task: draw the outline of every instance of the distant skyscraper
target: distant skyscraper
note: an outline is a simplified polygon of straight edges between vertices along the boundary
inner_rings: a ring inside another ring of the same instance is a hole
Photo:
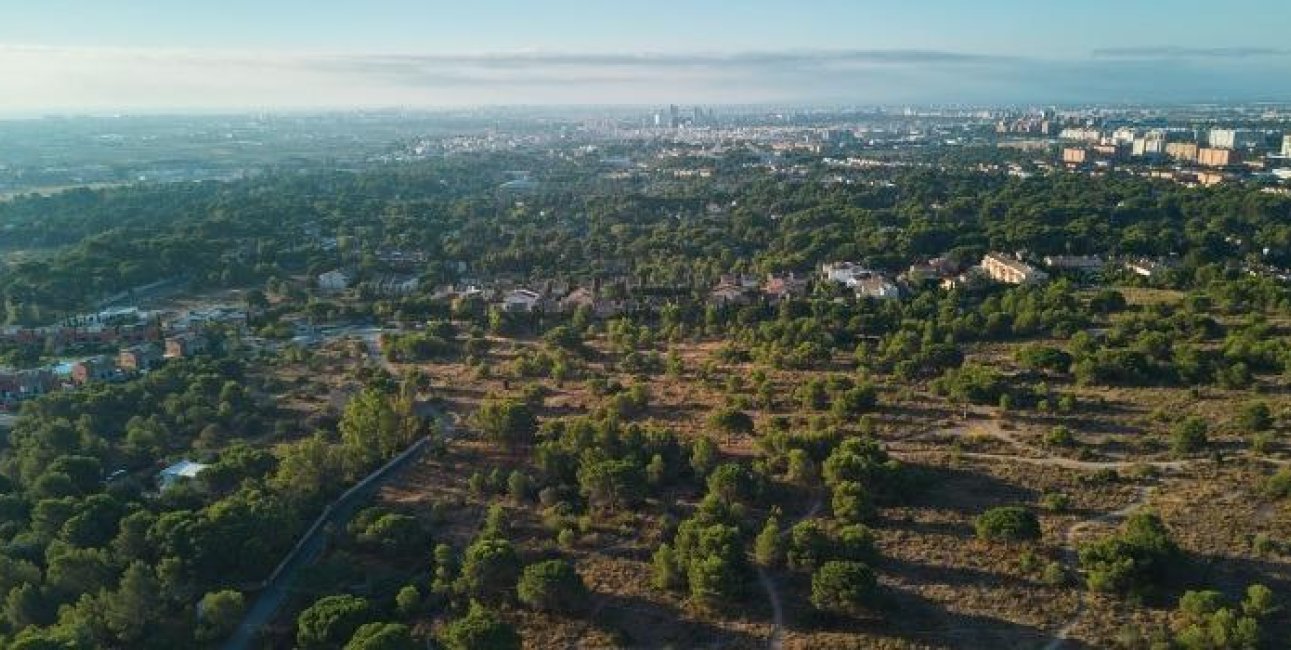
[[[1291,135],[1284,135],[1282,140],[1281,149],[1281,154],[1283,157],[1287,157],[1291,158]]]

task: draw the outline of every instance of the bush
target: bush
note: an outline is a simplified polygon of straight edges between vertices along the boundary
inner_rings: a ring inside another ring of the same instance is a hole
[[[1018,506],[994,507],[981,515],[973,522],[978,537],[985,540],[1002,541],[1018,541],[1039,539],[1041,532],[1037,517],[1028,509]]]
[[[1256,401],[1246,404],[1240,411],[1237,418],[1237,424],[1244,431],[1254,433],[1266,431],[1273,426],[1273,419],[1268,403],[1261,401]]]
[[[1144,513],[1130,516],[1119,534],[1083,546],[1079,551],[1079,563],[1086,572],[1086,584],[1091,590],[1118,593],[1140,593],[1150,590],[1166,579],[1179,562],[1181,555],[1160,518],[1153,514]]]
[[[503,539],[485,538],[477,541],[468,548],[463,561],[459,583],[459,590],[471,598],[487,602],[502,600],[513,593],[520,571],[519,560],[511,543]]]
[[[306,650],[317,648],[334,648],[349,640],[357,628],[371,616],[371,607],[367,600],[353,595],[335,595],[321,598],[301,612],[297,620],[297,646]]]
[[[344,650],[416,650],[417,646],[412,637],[408,626],[396,623],[369,623],[360,626],[348,643],[344,646]]]
[[[1195,416],[1190,416],[1178,424],[1173,431],[1171,442],[1171,448],[1174,453],[1179,454],[1195,453],[1205,448],[1208,442],[1207,436],[1209,427],[1205,420]]]
[[[812,575],[811,586],[811,603],[818,609],[825,612],[844,615],[851,615],[871,607],[877,602],[878,586],[874,572],[865,563],[850,561],[829,561],[820,566]]]
[[[1044,435],[1043,441],[1046,446],[1061,447],[1068,447],[1075,444],[1075,438],[1072,431],[1067,426],[1059,425],[1054,427]]]
[[[519,650],[521,646],[521,638],[512,626],[502,621],[492,612],[477,602],[473,602],[467,615],[445,626],[440,635],[440,641],[446,650]]]
[[[583,606],[588,595],[587,589],[582,579],[569,562],[563,560],[554,559],[527,566],[524,570],[517,587],[519,601],[536,610],[569,612],[578,610]]]
[[[1280,469],[1264,481],[1261,491],[1268,499],[1284,499],[1291,496],[1291,468],[1284,467]]]

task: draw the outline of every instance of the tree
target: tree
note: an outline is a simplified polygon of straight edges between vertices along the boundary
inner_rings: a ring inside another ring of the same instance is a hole
[[[472,602],[467,615],[447,625],[440,634],[440,641],[447,650],[518,650],[521,646],[521,638],[512,626],[500,620],[497,615],[477,602]]]
[[[519,601],[536,610],[570,612],[579,610],[587,600],[588,592],[582,578],[568,561],[554,559],[526,566],[517,586]]]
[[[760,566],[770,568],[777,566],[784,561],[784,546],[777,517],[772,516],[767,519],[764,526],[755,539],[754,546],[754,562]]]
[[[981,515],[973,522],[978,537],[985,540],[1000,541],[1021,541],[1038,539],[1042,533],[1036,515],[1026,508],[1018,506],[994,507]]]
[[[701,436],[692,443],[690,462],[692,468],[696,475],[700,477],[706,476],[716,463],[718,450],[716,445],[709,437]]]
[[[738,463],[723,463],[715,468],[709,475],[707,479],[707,485],[709,493],[715,496],[728,506],[751,499],[755,490],[755,478],[747,467]]]
[[[156,617],[161,604],[160,588],[155,575],[149,567],[141,562],[134,562],[124,572],[117,590],[107,602],[106,621],[109,628],[124,642],[129,643],[140,639]]]
[[[588,459],[583,462],[578,471],[578,477],[580,492],[593,507],[613,511],[635,505],[644,497],[646,484],[645,478],[639,466],[630,459],[612,460],[594,460]]]
[[[200,641],[211,642],[226,638],[236,629],[241,620],[245,610],[245,601],[242,593],[232,590],[224,590],[205,594],[198,604],[198,623],[196,635]]]
[[[1173,452],[1180,455],[1197,452],[1204,448],[1208,443],[1207,435],[1209,427],[1205,420],[1196,416],[1190,416],[1176,426],[1172,435],[1171,446]]]
[[[709,424],[715,429],[727,435],[751,434],[754,429],[754,422],[751,416],[740,410],[732,408],[724,408],[716,411],[709,416]]]
[[[480,538],[467,549],[458,581],[458,590],[471,598],[485,602],[496,602],[506,598],[514,591],[520,572],[520,561],[511,543],[507,540],[494,538]]]
[[[416,650],[418,646],[414,641],[409,627],[403,624],[374,622],[365,624],[359,627],[344,647],[344,650]]]
[[[1150,513],[1139,513],[1129,517],[1118,534],[1087,544],[1079,549],[1079,563],[1086,572],[1086,583],[1090,590],[1117,593],[1137,593],[1148,591],[1164,579],[1179,562],[1180,553],[1159,517]]]
[[[482,403],[474,416],[474,422],[489,439],[512,448],[529,443],[537,429],[537,420],[529,406],[522,401],[494,396],[489,396]]]
[[[1267,402],[1261,401],[1253,401],[1243,406],[1238,415],[1237,423],[1243,430],[1251,433],[1265,431],[1273,426],[1273,417]]]
[[[812,569],[819,565],[830,554],[830,541],[818,522],[813,519],[805,519],[792,526],[790,533],[790,542],[786,557],[788,565],[795,569]]]
[[[877,580],[873,571],[865,563],[850,561],[830,561],[824,563],[813,573],[811,583],[811,601],[814,607],[822,611],[842,615],[853,615],[864,609],[872,607],[876,602],[878,594]]]
[[[338,647],[353,636],[354,632],[371,616],[371,606],[367,600],[353,595],[334,595],[321,598],[300,613],[297,619],[297,645],[304,650]]]
[[[653,581],[656,587],[663,590],[669,590],[678,589],[684,585],[684,578],[675,552],[669,544],[663,543],[652,556],[653,576]]]
[[[846,522],[857,523],[871,519],[877,513],[870,494],[860,483],[853,481],[843,481],[834,485],[831,505],[835,519]]]
[[[873,410],[877,402],[877,391],[873,385],[868,383],[864,383],[836,395],[831,406],[831,410],[834,417],[841,421],[847,420]]]
[[[422,595],[418,588],[414,585],[409,584],[404,586],[397,592],[395,600],[396,610],[400,616],[407,617],[415,615],[422,608]]]

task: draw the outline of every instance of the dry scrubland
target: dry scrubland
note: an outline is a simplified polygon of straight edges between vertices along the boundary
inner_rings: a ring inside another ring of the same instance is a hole
[[[579,522],[577,538],[568,548],[559,547],[537,504],[476,493],[467,484],[473,471],[528,469],[529,457],[465,435],[441,457],[426,457],[379,494],[380,506],[420,516],[437,541],[463,548],[477,531],[488,504],[501,501],[507,509],[513,539],[523,558],[562,556],[572,560],[593,593],[590,608],[576,615],[539,614],[516,606],[502,610],[530,647],[764,647],[773,642],[785,648],[1035,648],[1047,645],[1061,629],[1071,636],[1065,647],[1106,648],[1119,628],[1130,622],[1165,624],[1174,601],[1142,603],[1086,591],[1074,567],[1072,545],[1113,532],[1126,513],[1142,508],[1159,513],[1194,565],[1194,584],[1209,584],[1237,597],[1249,583],[1262,582],[1281,594],[1291,593],[1291,556],[1254,545],[1258,537],[1291,541],[1291,507],[1260,494],[1261,483],[1291,455],[1280,442],[1258,456],[1230,421],[1251,392],[1213,389],[1105,389],[1063,385],[1082,405],[1074,414],[1057,415],[974,407],[966,411],[933,395],[923,386],[877,376],[881,404],[872,416],[875,435],[896,459],[927,476],[927,485],[898,506],[883,507],[873,526],[882,558],[876,567],[890,603],[879,615],[842,622],[821,620],[809,604],[810,576],[781,569],[770,573],[770,584],[783,608],[784,628],[777,631],[768,587],[753,581],[739,605],[712,612],[692,607],[682,595],[652,587],[651,553],[664,541],[662,515],[682,519],[702,494],[678,488],[636,510]],[[662,347],[679,353],[687,369],[681,374],[628,375],[614,370],[615,355],[594,339],[586,374],[649,383],[650,405],[639,421],[657,421],[686,438],[711,432],[706,416],[727,401],[730,376],[749,377],[753,364],[712,363],[705,379],[697,370],[712,360],[720,341],[671,343]],[[519,380],[453,363],[393,364],[395,372],[419,371],[429,378],[430,393],[464,422],[487,394],[514,394],[536,381],[546,388],[539,416],[543,419],[591,412],[601,400],[580,381]],[[327,417],[357,385],[366,354],[358,342],[335,344],[308,359],[271,368],[286,391],[283,403],[307,418]],[[405,566],[374,556],[334,550],[297,587],[296,609],[341,583],[361,591],[425,578],[426,566]],[[984,542],[974,535],[973,519],[991,506],[1025,504],[1039,513],[1043,536],[1037,543]],[[1213,452],[1183,459],[1172,456],[1165,440],[1171,424],[1187,414],[1210,420]],[[778,415],[803,426],[808,418],[788,396],[812,373],[766,369],[781,398],[774,409],[751,409],[760,432]],[[828,493],[799,491],[778,503],[784,528],[806,515],[828,516]],[[486,365],[501,370],[522,350],[542,347],[541,341],[493,338]],[[1283,380],[1264,378],[1257,390],[1275,414],[1291,414],[1291,391]],[[1014,345],[971,346],[968,358],[1011,370]],[[750,459],[759,453],[751,436],[714,436],[725,456]],[[1073,446],[1045,445],[1045,433],[1060,424],[1074,432]],[[1282,611],[1267,622],[1276,638],[1287,638],[1291,623]],[[1044,508],[1045,495],[1065,494],[1070,502],[1059,511]],[[1162,292],[1131,292],[1133,302],[1172,300]],[[427,633],[443,622],[424,617],[417,625]],[[1062,568],[1061,581],[1043,574],[1051,563]],[[279,633],[290,634],[291,612],[286,612]]]

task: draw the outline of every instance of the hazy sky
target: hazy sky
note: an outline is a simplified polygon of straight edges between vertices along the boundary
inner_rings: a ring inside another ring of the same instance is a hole
[[[1000,0],[451,0],[0,0],[0,112],[415,106],[515,103],[664,103],[825,102],[829,103],[1142,101],[1146,100],[1291,99],[1291,44],[1286,41],[1291,5],[1287,0],[1088,0],[1059,2]]]

